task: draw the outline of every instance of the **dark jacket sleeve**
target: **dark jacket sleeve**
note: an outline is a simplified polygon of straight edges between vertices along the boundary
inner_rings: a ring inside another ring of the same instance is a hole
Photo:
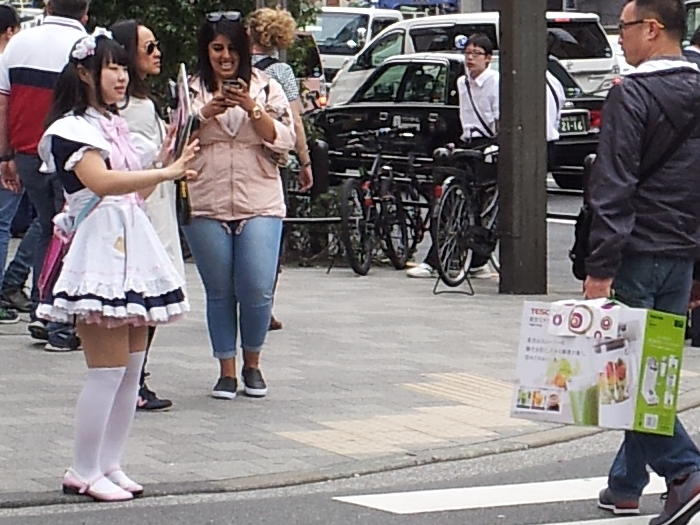
[[[603,110],[603,122],[596,159],[589,182],[589,205],[592,212],[592,220],[589,242],[590,254],[586,261],[587,274],[599,278],[610,278],[615,276],[621,260],[623,251],[635,223],[635,215],[631,199],[639,180],[639,171],[646,120],[646,103],[631,79],[627,79],[611,90]]]

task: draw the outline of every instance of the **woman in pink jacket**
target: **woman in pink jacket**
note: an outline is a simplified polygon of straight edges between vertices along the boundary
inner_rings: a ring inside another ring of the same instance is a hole
[[[267,387],[260,369],[260,356],[269,324],[283,218],[286,212],[278,166],[296,142],[290,106],[280,85],[265,74],[252,68],[247,35],[238,11],[209,13],[198,35],[198,74],[191,82],[194,108],[200,121],[199,134],[201,154],[193,169],[200,171],[200,179],[190,185],[192,220],[185,232],[206,291],[208,328],[214,357],[220,362],[220,375],[211,395],[216,398],[233,399],[237,391],[236,357],[238,329],[243,355],[242,377],[245,395],[264,398]]]

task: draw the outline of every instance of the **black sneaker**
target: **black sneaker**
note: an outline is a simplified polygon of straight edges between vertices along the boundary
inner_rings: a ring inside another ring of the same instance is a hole
[[[13,324],[18,323],[20,319],[18,314],[15,310],[8,308],[0,306],[0,324]]]
[[[139,390],[136,409],[146,411],[168,411],[172,406],[172,401],[168,399],[162,399],[160,398],[144,384]]]
[[[224,377],[220,377],[212,391],[212,397],[219,399],[225,399],[230,400],[236,398],[237,386],[237,379],[233,377],[225,376]]]
[[[640,512],[638,499],[629,499],[621,498],[612,493],[608,487],[600,491],[598,501],[598,507],[609,511],[616,515],[638,515]]]
[[[250,397],[265,397],[267,393],[267,386],[259,368],[244,368],[242,371],[242,376],[245,394]]]
[[[64,329],[48,333],[48,340],[44,348],[45,351],[50,352],[68,352],[78,350],[80,349],[80,341],[73,328],[69,329]]]
[[[29,323],[27,327],[31,337],[34,339],[42,341],[48,341],[48,331],[46,327],[46,323],[42,321],[37,319]]]
[[[0,298],[0,303],[4,306],[14,309],[22,313],[29,313],[32,309],[32,302],[23,290],[19,288],[2,291]]]

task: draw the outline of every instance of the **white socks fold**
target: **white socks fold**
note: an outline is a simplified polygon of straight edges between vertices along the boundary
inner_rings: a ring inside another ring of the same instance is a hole
[[[135,410],[139,379],[145,351],[130,354],[127,367],[103,368],[94,368],[88,369],[86,382],[76,404],[75,421],[75,439],[73,469],[85,479],[91,481],[111,470],[119,469],[119,463],[131,426]]]

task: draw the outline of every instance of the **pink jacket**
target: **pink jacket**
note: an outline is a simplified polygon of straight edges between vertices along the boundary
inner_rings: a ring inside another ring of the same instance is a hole
[[[257,216],[284,217],[286,213],[281,178],[273,156],[283,155],[294,148],[295,138],[291,108],[280,85],[265,74],[253,68],[250,85],[250,94],[275,120],[276,137],[274,143],[266,143],[257,135],[245,111],[239,107],[229,109],[224,113],[201,123],[199,134],[201,150],[191,166],[199,172],[199,178],[189,183],[192,212],[192,217],[204,217],[225,221],[241,220]],[[213,96],[196,77],[190,84],[193,91],[193,109],[198,112]]]

